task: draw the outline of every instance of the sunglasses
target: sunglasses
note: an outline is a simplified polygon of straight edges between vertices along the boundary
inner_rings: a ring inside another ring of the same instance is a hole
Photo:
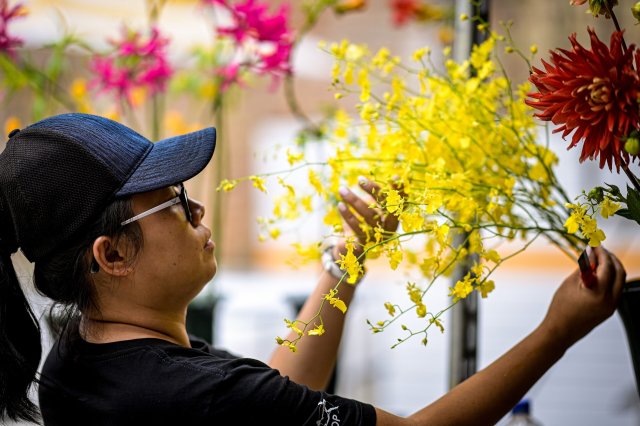
[[[121,222],[121,226],[129,224],[150,215],[177,204],[181,203],[185,213],[186,218],[189,223],[192,223],[192,213],[189,205],[189,201],[186,189],[182,183],[176,185],[179,191],[177,196],[161,204],[139,214],[131,218]]]

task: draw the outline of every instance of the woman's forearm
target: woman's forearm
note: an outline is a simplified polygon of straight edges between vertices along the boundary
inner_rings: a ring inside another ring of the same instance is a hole
[[[452,389],[451,391],[432,404],[411,416],[415,420],[420,424],[439,425],[493,425],[520,400],[550,367],[562,357],[567,347],[543,324],[517,344],[510,350],[488,366]]]
[[[297,344],[297,349],[295,353],[288,348],[281,346],[276,349],[268,365],[279,370],[282,375],[288,376],[292,380],[297,383],[306,385],[313,389],[320,390],[326,388],[336,363],[337,353],[343,330],[345,315],[338,309],[326,302],[321,313],[323,326],[325,333],[319,336],[304,336]],[[324,297],[337,283],[337,279],[324,270],[314,291],[307,299],[298,316],[301,321],[308,321],[317,314]],[[343,281],[340,285],[338,296],[348,307],[355,290],[354,286]],[[293,340],[299,336],[294,332],[290,332],[288,339]],[[308,330],[315,328],[313,324]],[[316,324],[320,324],[319,319]]]

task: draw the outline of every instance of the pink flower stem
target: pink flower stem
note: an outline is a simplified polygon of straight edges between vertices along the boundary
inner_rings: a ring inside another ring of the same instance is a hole
[[[157,24],[160,14],[166,3],[166,0],[146,0],[146,6],[148,11],[149,23],[153,25]]]
[[[286,101],[290,111],[304,126],[303,132],[314,137],[320,137],[322,134],[321,126],[310,119],[301,106],[296,95],[294,77],[293,73],[289,73],[284,78],[284,93]],[[307,11],[305,22],[299,30],[293,43],[291,56],[293,57],[301,41],[306,35],[317,23],[322,13],[330,7],[330,2],[322,2]]]
[[[286,101],[291,113],[300,121],[305,124],[304,132],[318,137],[323,133],[319,126],[312,121],[304,112],[299,103],[295,92],[293,74],[287,74],[284,79],[284,92]]]

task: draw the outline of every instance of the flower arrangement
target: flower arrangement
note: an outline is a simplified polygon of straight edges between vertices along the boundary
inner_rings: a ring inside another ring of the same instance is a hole
[[[487,41],[474,47],[469,59],[459,64],[450,58],[450,48],[444,49],[445,64],[442,70],[435,67],[430,48],[417,49],[409,61],[403,61],[384,48],[372,53],[366,46],[345,41],[321,46],[334,58],[332,85],[337,101],[356,98],[356,114],[339,108],[324,136],[331,155],[324,161],[306,161],[303,152],[286,152],[292,168],[308,168],[308,190],[278,175],[278,183],[286,189],[283,195],[275,199],[272,217],[259,220],[265,234],[277,239],[283,223],[328,206],[323,219],[329,230],[325,237],[346,236],[336,206],[339,201],[338,190],[341,186],[352,186],[363,176],[379,185],[381,197],[372,202],[385,214],[396,216],[400,224],[399,231],[390,233],[379,227],[373,228],[364,222],[360,225],[367,236],[361,257],[354,255],[357,242],[352,240],[347,253],[338,263],[345,272],[343,279],[326,298],[327,305],[344,311],[347,307],[339,301],[339,286],[355,282],[361,272],[364,258],[382,258],[393,271],[403,266],[417,273],[406,284],[406,301],[386,301],[387,318],[368,322],[374,334],[399,324],[402,333],[394,346],[418,336],[426,346],[432,327],[444,332],[443,316],[454,304],[476,291],[484,298],[495,288],[491,275],[502,263],[524,250],[538,238],[545,238],[575,260],[586,244],[598,245],[603,238],[597,228],[579,237],[568,223],[570,199],[555,174],[556,156],[538,136],[538,126],[526,101],[532,87],[526,82],[516,85],[506,75],[498,54],[504,44],[507,51],[515,51],[511,39],[488,30],[486,23],[477,21],[478,26],[487,34]],[[451,304],[435,308],[429,299],[429,291],[441,277],[449,276],[460,265],[468,272],[450,286]],[[322,326],[322,308],[308,321],[285,321],[299,336],[293,341],[278,338],[278,342],[294,350],[298,340],[307,334],[315,335]],[[319,258],[321,241],[308,245],[294,244],[301,258]],[[412,329],[400,319],[410,314],[422,320],[422,326]],[[267,176],[246,177],[262,190]],[[230,190],[239,181],[224,181],[219,189]],[[509,252],[497,248],[505,242],[517,247]],[[538,49],[531,46],[531,57]]]
[[[588,49],[578,42],[575,34],[570,36],[571,50],[559,49],[552,52],[549,62],[543,61],[544,69],[534,68],[530,80],[539,91],[529,94],[528,104],[537,110],[536,117],[558,126],[553,132],[562,132],[563,139],[572,134],[569,149],[583,144],[579,162],[598,159],[600,167],[624,171],[630,182],[625,196],[617,186],[605,184],[584,192],[574,202],[567,205],[573,210],[565,225],[569,232],[582,234],[596,245],[605,238],[605,233],[597,228],[596,215],[606,219],[615,214],[640,223],[640,182],[630,167],[640,152],[640,112],[638,105],[640,82],[638,71],[640,64],[640,51],[633,44],[628,47],[614,11],[617,0],[589,1],[589,10],[595,17],[602,16],[612,21],[615,27],[608,46],[599,38],[594,29],[587,28],[592,48]],[[640,3],[635,3],[630,11],[636,19],[640,19]],[[578,6],[585,4],[587,0],[572,0],[571,5]]]
[[[407,302],[385,302],[389,317],[369,324],[373,332],[381,332],[408,313],[424,319],[423,327],[414,330],[400,323],[403,335],[394,346],[419,335],[426,346],[432,325],[443,331],[442,316],[452,305],[476,291],[486,298],[496,284],[489,278],[498,266],[543,236],[575,260],[586,244],[598,247],[607,236],[598,226],[597,216],[607,219],[615,214],[640,223],[640,182],[630,167],[640,153],[640,111],[638,107],[640,52],[633,44],[628,47],[614,11],[617,0],[592,0],[588,7],[594,17],[603,16],[616,26],[608,45],[602,42],[593,29],[587,28],[592,48],[582,46],[574,33],[569,38],[571,49],[556,49],[541,67],[531,67],[530,84],[513,85],[500,62],[496,45],[505,41],[508,54],[517,51],[529,64],[538,47],[531,46],[529,59],[519,51],[510,38],[490,32],[486,42],[474,48],[469,61],[455,63],[445,48],[445,70],[439,71],[432,64],[428,47],[414,52],[412,63],[403,62],[384,48],[375,53],[346,41],[324,47],[336,60],[332,76],[336,99],[358,96],[357,115],[339,109],[325,137],[332,151],[325,163],[305,162],[304,156],[287,153],[290,164],[309,168],[310,193],[299,193],[281,177],[278,182],[289,190],[275,204],[272,218],[260,220],[266,235],[279,236],[279,223],[299,216],[301,206],[308,211],[340,201],[334,195],[341,185],[353,185],[360,175],[378,183],[384,196],[373,202],[378,208],[397,217],[401,227],[395,234],[361,224],[368,237],[361,257],[354,256],[352,250],[338,262],[345,272],[344,281],[351,284],[361,271],[364,258],[385,257],[392,270],[403,264],[421,273],[419,280],[406,282]],[[545,142],[540,143],[533,117],[553,123],[564,138],[571,136],[570,148],[583,145],[579,161],[598,160],[600,167],[624,171],[630,182],[625,194],[615,185],[603,184],[570,200],[553,172],[558,160]],[[427,294],[439,277],[448,275],[461,263],[468,273],[450,287],[451,305],[433,309]],[[277,340],[295,350],[296,341],[322,327],[322,309],[308,321],[285,321],[299,336],[295,341]],[[335,235],[344,235],[338,214],[330,208],[324,219]],[[520,249],[506,255],[494,248],[504,241],[521,241]],[[317,256],[317,244],[305,247],[298,243],[297,250],[302,256]],[[345,306],[337,303],[340,283],[325,300],[344,311]],[[640,22],[640,1],[630,11]],[[574,7],[584,5],[587,0],[572,0]],[[488,31],[486,24],[474,18],[481,29]]]

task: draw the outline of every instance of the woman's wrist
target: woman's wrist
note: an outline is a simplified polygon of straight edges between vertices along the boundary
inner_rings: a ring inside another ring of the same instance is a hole
[[[336,245],[332,245],[333,249],[333,254],[335,259],[339,259],[343,256],[346,256],[348,252],[347,241],[341,239]],[[359,263],[363,265],[365,261],[365,256],[363,256],[364,250],[363,245],[357,241],[348,244],[352,244],[352,251],[354,255],[358,260]]]
[[[540,336],[540,340],[548,351],[556,351],[558,356],[561,357],[578,339],[573,338],[568,331],[561,327],[559,327],[552,319],[551,321],[547,315],[543,320],[531,334],[535,334]]]
[[[338,280],[346,280],[348,278],[346,269],[342,269],[339,264],[339,260],[344,258],[348,252],[344,242],[337,245],[331,245],[325,248],[322,255],[322,264],[325,271]],[[366,270],[362,267],[362,271],[354,284],[356,284],[364,277]],[[358,259],[358,262],[363,266],[364,257]],[[354,249],[354,256],[359,257],[361,253],[359,255]]]

